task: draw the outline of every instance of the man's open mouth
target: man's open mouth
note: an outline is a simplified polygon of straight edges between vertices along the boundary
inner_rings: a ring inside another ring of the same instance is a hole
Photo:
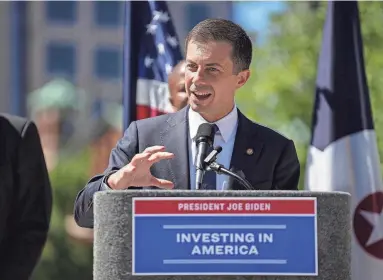
[[[204,100],[208,99],[211,95],[212,94],[208,92],[196,91],[195,91],[191,93],[193,94],[193,95],[197,97],[198,100]]]

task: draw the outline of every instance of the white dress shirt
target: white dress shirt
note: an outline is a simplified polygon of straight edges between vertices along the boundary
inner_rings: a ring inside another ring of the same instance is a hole
[[[221,164],[228,169],[230,168],[230,163],[234,145],[235,139],[238,123],[238,115],[237,108],[235,105],[233,109],[228,115],[214,123],[219,127],[219,132],[216,133],[214,140],[214,146],[222,146],[222,151],[218,156],[216,161]],[[199,126],[203,123],[208,123],[201,115],[189,108],[188,116],[190,139],[191,146],[189,148],[189,159],[190,177],[190,181],[191,189],[195,189],[195,177],[196,171],[194,163],[195,157],[196,157],[197,149],[195,141],[193,140],[197,133]],[[217,183],[216,188],[218,190],[225,190],[228,186],[228,175],[217,175],[216,180]]]

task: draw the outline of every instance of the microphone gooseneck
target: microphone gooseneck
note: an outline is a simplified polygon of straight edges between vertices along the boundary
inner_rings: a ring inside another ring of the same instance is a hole
[[[218,174],[223,174],[227,175],[231,178],[236,180],[241,184],[248,190],[252,190],[253,189],[250,183],[247,181],[243,172],[237,171],[233,168],[229,170],[224,167],[223,165],[216,162],[217,155],[222,151],[222,147],[218,146],[213,149],[213,150],[204,160],[205,165],[207,166]]]

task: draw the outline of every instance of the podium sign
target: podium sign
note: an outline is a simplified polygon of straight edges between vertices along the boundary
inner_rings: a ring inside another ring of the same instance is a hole
[[[132,232],[132,275],[277,275],[314,276],[318,275],[317,232],[317,221],[316,198],[306,197],[288,197],[284,198],[262,197],[243,198],[239,197],[202,197],[137,197],[133,199]]]

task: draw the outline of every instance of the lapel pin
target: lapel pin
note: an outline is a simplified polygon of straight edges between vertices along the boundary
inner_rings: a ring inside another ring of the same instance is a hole
[[[253,149],[249,148],[246,150],[246,154],[248,155],[252,155],[254,153]]]

